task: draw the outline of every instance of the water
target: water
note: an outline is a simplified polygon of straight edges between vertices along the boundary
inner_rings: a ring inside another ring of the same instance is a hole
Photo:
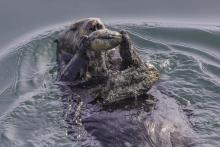
[[[65,101],[61,98],[63,94],[55,84],[56,72],[55,45],[53,41],[59,31],[63,29],[62,27],[51,27],[43,31],[36,31],[37,34],[27,36],[28,40],[21,39],[7,47],[0,53],[0,79],[1,83],[0,88],[0,146],[4,147],[11,146],[67,146],[94,145],[103,144],[106,146],[115,146],[119,145],[123,146],[133,144],[145,144],[139,141],[147,134],[140,134],[148,130],[143,130],[143,125],[148,114],[142,108],[122,109],[111,111],[100,110],[100,106],[94,105],[87,105],[78,101],[77,110],[72,110],[71,99]],[[161,79],[150,92],[153,95],[159,100],[158,105],[167,106],[160,110],[161,108],[153,115],[157,116],[162,112],[167,118],[163,120],[169,120],[178,121],[182,119],[187,122],[189,120],[192,129],[195,131],[203,145],[209,147],[215,147],[220,146],[220,68],[220,27],[213,25],[199,25],[191,24],[150,22],[137,24],[131,22],[118,24],[112,23],[108,26],[115,29],[123,29],[128,31],[142,58],[147,62],[154,64],[159,70],[161,74]],[[73,113],[78,116],[73,120],[68,119]],[[108,138],[118,139],[113,142],[109,142]],[[84,129],[93,133],[92,137]],[[100,139],[101,143],[96,140],[94,136]],[[147,143],[149,138],[145,138]]]

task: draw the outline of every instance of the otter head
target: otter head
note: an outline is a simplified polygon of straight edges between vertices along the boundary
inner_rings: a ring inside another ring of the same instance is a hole
[[[79,47],[79,43],[80,43],[83,36],[89,36],[89,38],[91,42],[91,49],[94,51],[103,51],[114,48],[115,47],[121,42],[121,34],[117,32],[108,30],[105,26],[103,22],[98,18],[86,18],[88,19],[81,20],[77,22],[70,27],[70,29],[73,33],[72,38],[72,42],[75,50],[76,49]]]
[[[78,30],[80,34],[81,35],[88,35],[93,32],[98,30],[105,29],[105,26],[103,22],[98,18],[89,18],[85,20],[82,20],[82,26],[81,24],[79,28],[78,26]]]
[[[84,36],[88,36],[93,32],[98,31],[96,30],[101,30],[106,28],[103,22],[98,18],[88,18],[79,21],[71,25],[69,29],[66,33],[61,36],[62,41],[60,42],[65,42],[64,47],[68,52],[70,52],[74,53],[79,47],[81,40],[83,37]]]

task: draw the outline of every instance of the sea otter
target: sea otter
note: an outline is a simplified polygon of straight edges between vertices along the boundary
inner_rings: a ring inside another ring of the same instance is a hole
[[[90,90],[94,98],[100,97],[104,98],[104,103],[107,104],[128,98],[135,97],[145,94],[159,78],[159,74],[157,70],[151,66],[143,62],[139,57],[136,50],[132,45],[129,35],[124,31],[120,31],[120,33],[106,29],[105,25],[97,18],[91,18],[82,20],[70,26],[70,28],[60,34],[58,39],[57,58],[60,69],[59,79],[62,81],[66,81],[76,83],[76,79],[85,79],[88,81],[94,81],[98,84]]]
[[[155,67],[148,64],[144,63],[133,46],[129,35],[124,31],[117,32],[112,32],[107,29],[100,19],[96,18],[88,18],[75,23],[68,28],[59,35],[57,41],[57,56],[59,68],[59,80],[62,82],[69,82],[67,87],[63,88],[64,94],[63,99],[67,113],[67,123],[69,124],[67,132],[70,136],[74,136],[73,140],[77,141],[81,140],[83,142],[77,146],[106,147],[118,146],[127,147],[142,147],[151,146],[160,147],[193,146],[194,142],[191,140],[193,132],[184,116],[183,116],[175,102],[162,98],[157,103],[157,98],[149,96],[147,92],[155,83],[159,78],[159,74]],[[128,118],[132,112],[137,118]],[[156,95],[163,95],[156,90]],[[111,39],[118,40],[112,44]],[[173,114],[169,115],[170,111]]]

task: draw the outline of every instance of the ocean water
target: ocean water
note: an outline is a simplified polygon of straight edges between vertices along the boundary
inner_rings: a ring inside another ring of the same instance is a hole
[[[108,146],[127,146],[131,145],[138,146],[144,145],[155,146],[149,139],[153,140],[155,136],[139,137],[147,132],[147,127],[142,128],[146,118],[149,113],[144,112],[143,107],[123,110],[107,111],[101,109],[95,105],[87,105],[83,103],[78,103],[76,111],[72,109],[73,100],[69,99],[64,101],[62,97],[63,93],[56,84],[56,61],[55,54],[56,46],[53,42],[59,32],[67,24],[56,27],[48,27],[48,28],[18,39],[16,43],[8,45],[0,54],[0,143],[0,147],[9,147],[14,146],[18,147],[47,146]],[[161,79],[152,89],[150,93],[158,99],[158,105],[167,106],[158,108],[158,111],[168,118],[179,121],[184,121],[196,135],[201,146],[210,147],[216,147],[220,146],[220,40],[220,27],[215,25],[178,23],[144,22],[137,24],[133,22],[125,23],[107,23],[111,29],[121,30],[122,29],[127,31],[132,39],[134,45],[144,60],[154,65],[159,71],[161,75]],[[76,120],[76,115],[81,117]],[[82,110],[78,114],[78,109]],[[76,123],[77,120],[82,123]]]

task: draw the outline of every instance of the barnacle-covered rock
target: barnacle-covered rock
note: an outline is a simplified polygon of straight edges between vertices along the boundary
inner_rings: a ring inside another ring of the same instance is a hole
[[[159,73],[155,67],[150,64],[143,64],[138,67],[133,67],[120,71],[109,71],[109,76],[105,84],[103,84],[100,88],[100,89],[95,91],[96,95],[102,98],[103,100],[103,104],[108,105],[108,104],[117,103],[124,100],[134,98],[138,99],[138,97],[142,96],[147,96],[148,91],[159,78]]]

